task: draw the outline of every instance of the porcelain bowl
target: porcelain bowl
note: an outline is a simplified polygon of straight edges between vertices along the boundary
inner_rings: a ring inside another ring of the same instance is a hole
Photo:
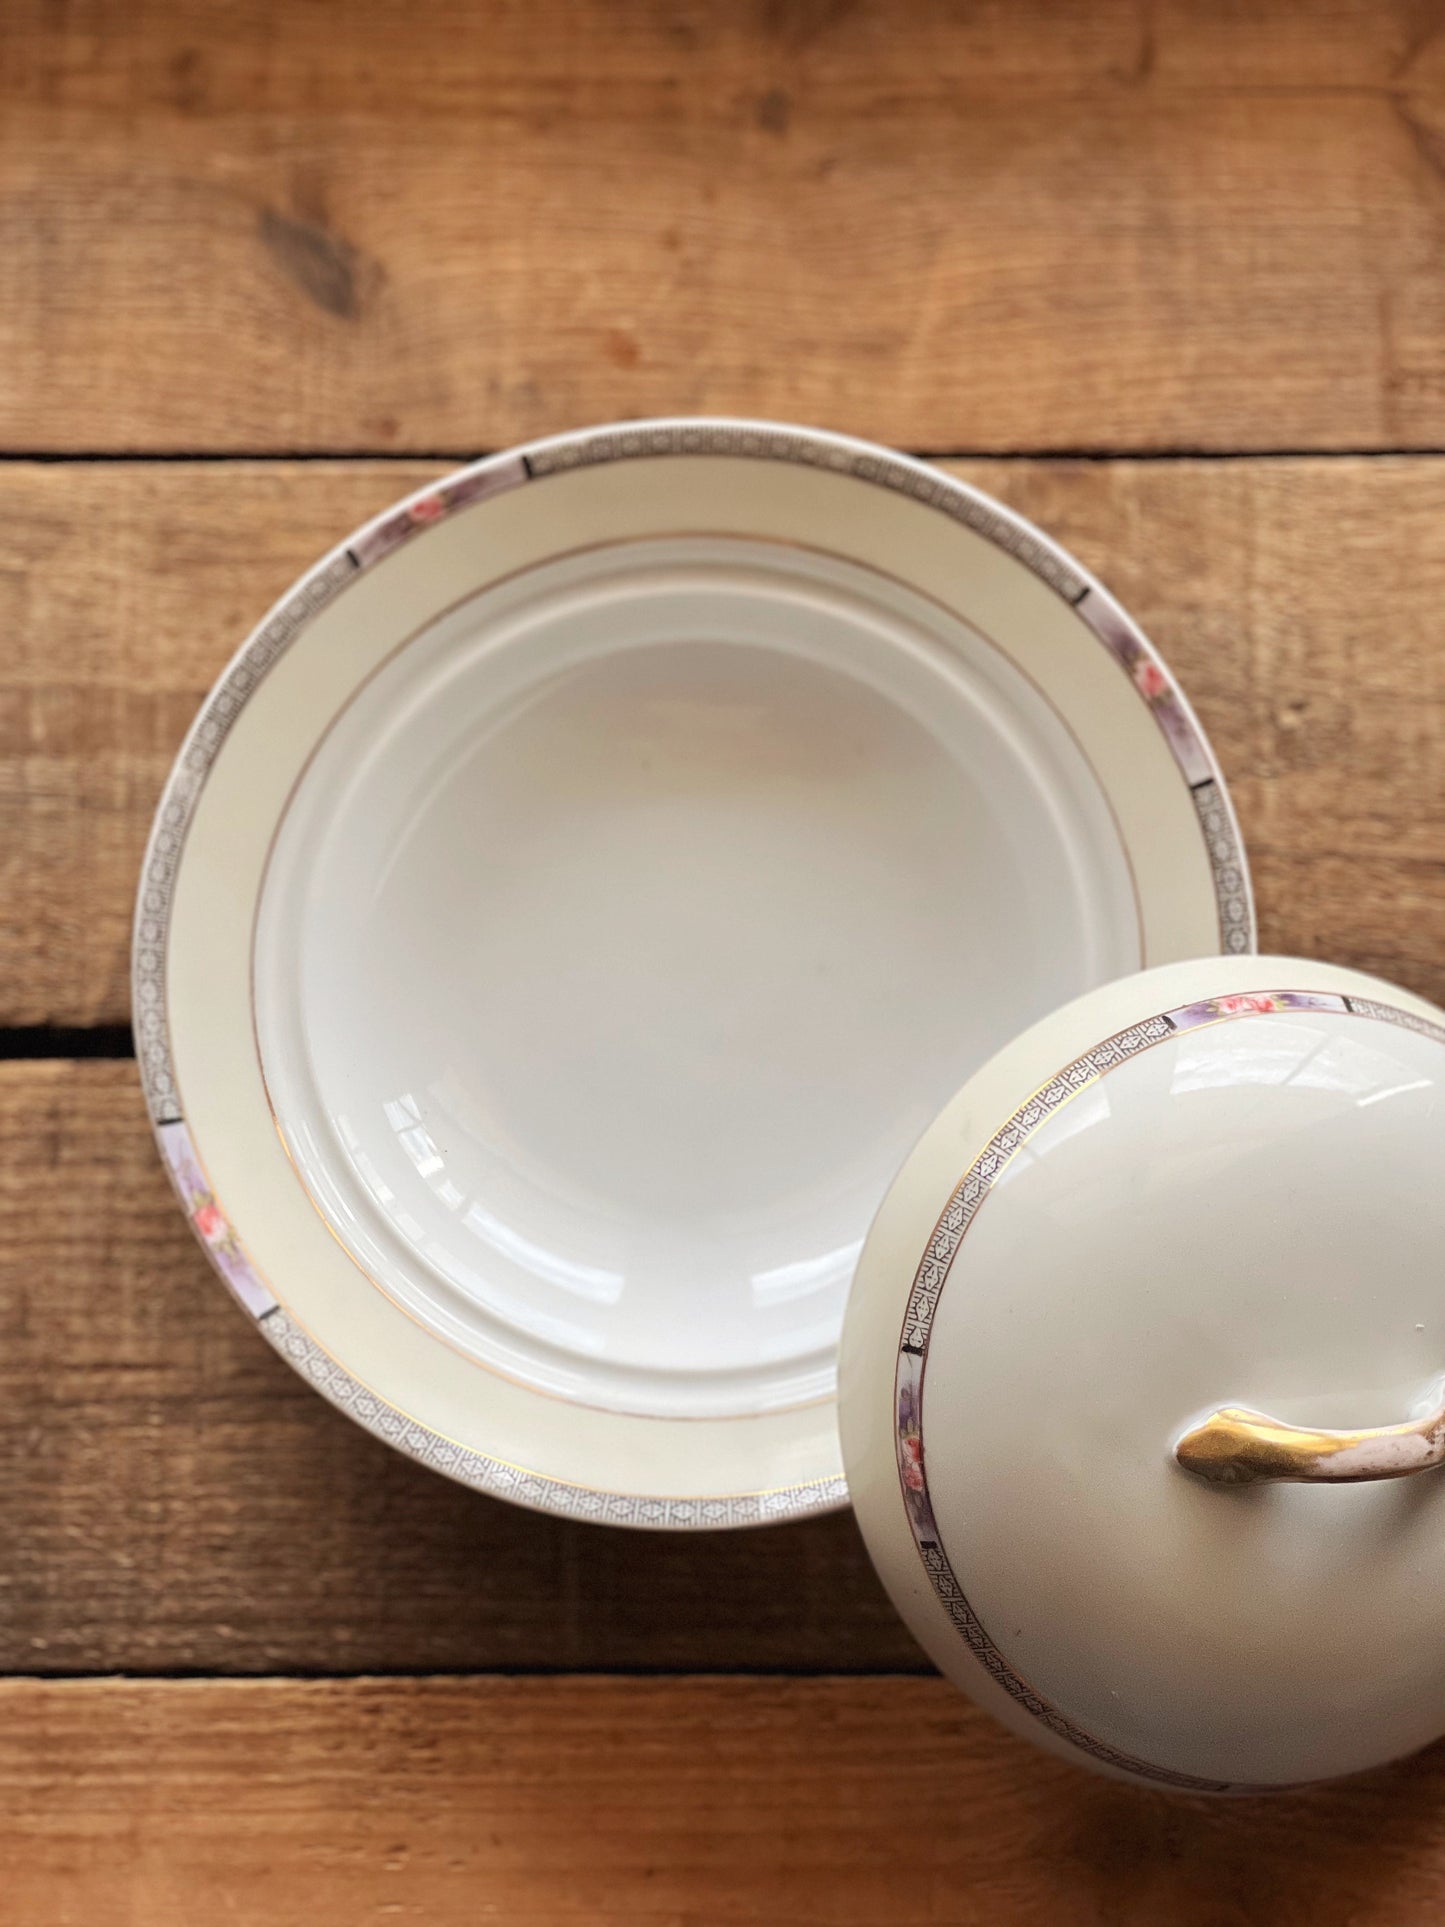
[[[1064,1000],[1144,963],[1252,943],[1247,873],[1219,771],[1176,683],[1124,611],[1069,556],[1000,505],[933,468],[839,437],[761,424],[677,422],[587,431],[474,465],[401,503],[326,556],[262,623],[209,696],[162,802],[137,914],[136,995],[141,1058],[162,1147],[197,1231],[267,1336],[343,1408],[433,1465],[528,1504],[642,1525],[739,1525],[844,1502],[834,1399],[842,1311],[865,1231],[890,1177],[946,1096],[1006,1038]]]

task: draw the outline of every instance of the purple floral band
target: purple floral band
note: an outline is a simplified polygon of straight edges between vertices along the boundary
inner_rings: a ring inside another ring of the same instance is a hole
[[[276,1300],[253,1267],[238,1236],[220,1206],[199,1161],[187,1127],[179,1119],[157,1127],[160,1147],[174,1186],[194,1232],[232,1293],[253,1318],[260,1319],[276,1309]]]

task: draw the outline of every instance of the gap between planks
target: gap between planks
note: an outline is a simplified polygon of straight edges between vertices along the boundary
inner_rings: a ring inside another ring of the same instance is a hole
[[[933,462],[1076,462],[1120,465],[1180,462],[1237,463],[1299,461],[1435,460],[1445,455],[1445,445],[1284,446],[1256,449],[1223,449],[1182,445],[1154,448],[1090,445],[1025,448],[933,448],[901,447],[896,451],[914,460]],[[0,449],[0,463],[39,466],[286,463],[309,464],[377,463],[398,465],[445,462],[465,466],[511,450],[510,443],[504,447],[405,449],[344,448],[244,449],[221,450],[145,448],[108,450]],[[842,429],[815,424],[796,424],[849,439],[865,439]],[[617,417],[618,426],[643,425],[654,417]]]

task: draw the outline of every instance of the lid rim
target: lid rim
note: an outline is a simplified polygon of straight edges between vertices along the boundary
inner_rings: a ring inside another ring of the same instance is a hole
[[[1185,1791],[1244,1793],[1281,1790],[1301,1780],[1249,1781],[1190,1774],[1111,1744],[1073,1719],[1029,1682],[993,1641],[952,1568],[934,1516],[924,1438],[922,1393],[933,1320],[964,1235],[1003,1172],[1043,1121],[1119,1065],[1180,1034],[1254,1016],[1303,1014],[1372,1018],[1445,1044],[1445,1026],[1422,1014],[1429,1007],[1403,993],[1414,1010],[1362,992],[1390,988],[1357,972],[1314,966],[1319,978],[1362,987],[1358,990],[1231,990],[1160,1009],[1111,1033],[1033,1087],[980,1146],[980,1130],[968,1129],[974,1155],[948,1193],[909,1283],[896,1343],[892,1398],[896,1486],[917,1564],[932,1596],[967,1653],[1022,1714],[1045,1733],[1103,1768]],[[1198,979],[1211,963],[1205,961],[1141,974],[1141,979],[1191,973]],[[859,1507],[870,1551],[877,1555],[866,1505]],[[1309,982],[1312,968],[1297,965],[1289,974],[1295,983]],[[1099,993],[1089,993],[1076,1008],[1084,1010]],[[1284,960],[1276,960],[1279,981],[1286,981]],[[861,1485],[850,1453],[849,1476]],[[1267,959],[1257,975],[1264,982],[1270,966]]]

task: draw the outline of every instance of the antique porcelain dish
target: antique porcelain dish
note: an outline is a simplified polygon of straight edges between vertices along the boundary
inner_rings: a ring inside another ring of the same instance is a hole
[[[844,1501],[835,1412],[837,1335],[862,1239],[889,1178],[943,1100],[1006,1039],[1069,998],[1145,965],[1253,946],[1247,874],[1221,778],[1186,704],[1153,650],[1097,582],[1020,519],[929,467],[842,438],[754,424],[683,422],[589,431],[476,464],[379,518],[316,566],[257,630],[209,696],[163,798],[141,888],[135,951],[138,1045],[158,1139],[199,1236],[268,1339],[351,1415],[451,1475],[535,1506],[643,1525],[727,1525],[775,1518]]]
[[[870,1233],[849,1301],[839,1401],[850,1491],[872,1556],[907,1623],[944,1672],[998,1717],[1051,1750],[1114,1773],[1194,1791],[1255,1791],[1349,1772],[1418,1748],[1445,1731],[1445,1658],[1439,1604],[1445,1581],[1445,1334],[1440,1284],[1445,1217],[1445,1012],[1359,972],[1274,957],[1170,964],[1084,995],[1005,1046],[942,1112],[906,1162]]]

